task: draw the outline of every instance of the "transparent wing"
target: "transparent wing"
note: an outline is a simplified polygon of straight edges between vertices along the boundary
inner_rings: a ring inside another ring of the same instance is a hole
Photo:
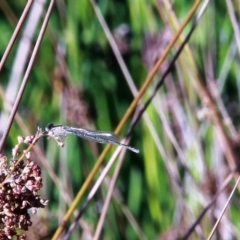
[[[90,130],[86,129],[69,127],[67,126],[63,126],[63,128],[67,133],[76,135],[85,139],[94,141],[100,143],[110,143],[118,145],[123,146],[134,152],[138,153],[139,151],[139,150],[124,144],[120,143],[119,140],[118,136],[116,134],[107,132]]]
[[[68,133],[73,134],[86,139],[102,143],[109,142],[107,141],[117,142],[119,141],[118,136],[113,133],[104,132],[100,131],[91,130],[79,128],[68,127],[64,127],[64,130]]]
[[[116,134],[107,132],[91,130],[81,128],[77,128],[61,125],[55,125],[51,123],[49,124],[48,124],[46,128],[45,128],[49,135],[50,136],[54,138],[58,143],[58,144],[62,146],[64,145],[64,141],[68,134],[71,134],[76,135],[82,138],[100,143],[109,143],[119,145],[125,147],[130,150],[137,153],[139,152],[139,150],[130,146],[120,143],[119,140],[118,136]]]

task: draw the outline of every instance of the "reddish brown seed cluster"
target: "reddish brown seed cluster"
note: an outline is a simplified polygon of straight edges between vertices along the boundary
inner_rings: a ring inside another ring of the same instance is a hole
[[[30,210],[33,215],[37,212],[37,208],[44,208],[47,204],[48,200],[43,199],[39,196],[38,192],[42,186],[41,169],[35,162],[30,159],[30,154],[20,150],[20,146],[22,142],[26,143],[26,138],[18,138],[19,142],[14,148],[12,152],[13,158],[8,165],[7,161],[7,157],[0,155],[0,239],[11,239],[15,236],[18,239],[26,239],[26,235],[23,233],[32,225],[30,217],[29,212]],[[26,160],[21,162],[16,166],[17,156],[20,156],[20,154],[24,154]],[[28,143],[32,141],[31,136],[27,139],[29,139]]]

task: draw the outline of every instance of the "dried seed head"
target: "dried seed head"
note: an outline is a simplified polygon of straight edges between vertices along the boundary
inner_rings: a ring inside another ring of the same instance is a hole
[[[42,199],[38,194],[38,192],[42,186],[41,170],[39,166],[35,162],[30,159],[30,155],[25,157],[28,158],[25,165],[23,162],[15,166],[17,160],[13,159],[8,166],[6,157],[0,155],[0,222],[4,223],[0,227],[0,239],[13,239],[14,235],[18,239],[26,239],[26,235],[19,233],[19,229],[26,231],[32,223],[28,211],[31,210],[33,214],[37,214],[37,209],[45,207],[47,204],[48,200]],[[15,158],[19,151],[19,145],[16,145],[13,151]]]

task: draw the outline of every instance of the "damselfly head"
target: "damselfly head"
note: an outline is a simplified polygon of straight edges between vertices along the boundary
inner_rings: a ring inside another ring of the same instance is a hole
[[[54,124],[53,123],[49,123],[45,128],[46,131],[50,131],[54,126]]]

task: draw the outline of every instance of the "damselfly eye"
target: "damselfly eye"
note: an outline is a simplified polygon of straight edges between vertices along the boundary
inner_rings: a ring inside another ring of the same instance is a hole
[[[46,131],[50,131],[54,126],[54,124],[53,123],[49,123],[45,128]]]

